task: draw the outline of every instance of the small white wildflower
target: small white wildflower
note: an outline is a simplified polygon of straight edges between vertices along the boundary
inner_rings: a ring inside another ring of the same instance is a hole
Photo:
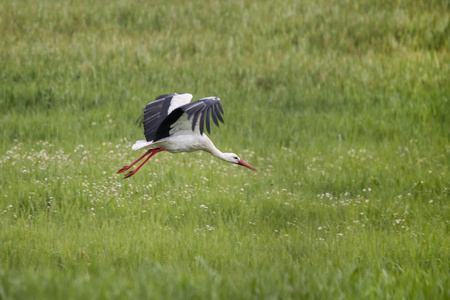
[[[343,236],[343,233],[338,233],[337,236],[339,237]]]
[[[320,225],[318,228],[318,230],[322,230],[323,229]]]

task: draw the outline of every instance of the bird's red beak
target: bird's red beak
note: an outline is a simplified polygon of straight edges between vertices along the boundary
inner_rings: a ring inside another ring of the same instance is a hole
[[[259,171],[257,169],[246,162],[242,160],[240,160],[239,159],[238,164],[246,167],[255,171]]]

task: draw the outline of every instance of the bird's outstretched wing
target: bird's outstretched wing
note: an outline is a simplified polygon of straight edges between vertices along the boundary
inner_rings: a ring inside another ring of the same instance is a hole
[[[177,108],[186,104],[190,102],[193,96],[187,93],[180,94],[176,93],[172,93],[158,96],[154,101],[146,105],[144,112],[143,124],[144,126],[144,133],[147,141],[151,141],[156,140],[156,133],[161,124],[171,112]]]
[[[221,114],[224,114],[222,106],[219,98],[215,97],[207,97],[199,100],[185,105],[180,107],[188,116],[189,121],[193,116],[192,127],[193,132],[197,123],[198,117],[200,116],[199,126],[200,134],[203,134],[203,130],[205,121],[206,121],[206,128],[208,133],[210,133],[210,115],[217,127],[219,127],[218,119],[223,123],[224,122],[222,118]]]
[[[204,131],[205,122],[207,132],[210,133],[210,117],[217,126],[219,126],[219,121],[223,123],[222,113],[224,114],[220,99],[216,97],[206,97],[208,98],[203,98],[194,102],[185,104],[173,110],[162,122],[158,128],[155,135],[155,141],[169,136],[174,123],[178,121],[183,114],[187,114],[187,120],[182,122],[188,122],[193,132],[198,122],[199,133],[202,135]],[[184,123],[182,127],[185,127]]]

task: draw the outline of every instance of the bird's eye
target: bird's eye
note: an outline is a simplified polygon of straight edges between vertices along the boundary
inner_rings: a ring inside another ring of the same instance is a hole
[[[238,160],[240,159],[236,156],[232,157],[236,160]]]

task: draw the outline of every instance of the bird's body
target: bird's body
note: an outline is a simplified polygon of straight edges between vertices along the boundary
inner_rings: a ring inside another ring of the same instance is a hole
[[[130,165],[124,167],[117,172],[119,173],[124,172],[146,156],[150,155],[137,169],[128,173],[125,178],[132,176],[144,164],[155,154],[162,151],[167,151],[172,153],[189,152],[200,150],[206,151],[219,158],[225,161],[242,165],[254,170],[257,169],[242,160],[235,153],[223,153],[215,147],[211,140],[203,133],[205,123],[208,134],[210,131],[210,117],[217,126],[219,126],[219,121],[223,122],[222,116],[223,112],[220,99],[216,97],[210,97],[201,99],[191,103],[192,95],[187,93],[181,94],[174,93],[158,96],[156,100],[148,104],[144,111],[144,119],[143,121],[146,140],[138,140],[132,147],[133,150],[144,149],[149,149],[146,153],[136,161]]]

